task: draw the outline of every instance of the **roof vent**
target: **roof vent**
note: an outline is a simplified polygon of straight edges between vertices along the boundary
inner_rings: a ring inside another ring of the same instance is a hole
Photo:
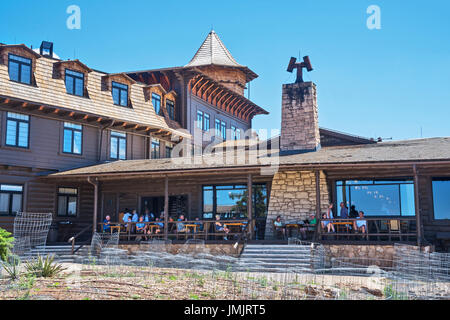
[[[40,54],[43,56],[45,56],[53,58],[53,42],[43,41],[42,42],[40,48]]]

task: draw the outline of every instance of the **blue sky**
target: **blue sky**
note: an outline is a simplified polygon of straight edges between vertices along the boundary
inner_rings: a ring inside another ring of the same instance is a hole
[[[185,65],[192,58],[212,26],[238,62],[249,67],[260,76],[251,83],[251,99],[271,113],[267,116],[257,116],[252,123],[255,128],[280,128],[281,84],[295,81],[295,75],[285,72],[290,56],[309,55],[315,70],[306,75],[305,79],[314,81],[318,85],[319,118],[320,126],[363,136],[400,139],[417,138],[438,136],[450,136],[450,18],[450,0],[411,1],[398,0],[294,1],[251,1],[247,0],[209,1],[147,1],[139,0],[119,1],[93,0],[23,1],[3,2],[0,14],[0,43],[23,43],[37,47],[43,39],[55,42],[55,52],[63,58],[77,58],[93,68],[108,72],[116,72]],[[66,29],[66,8],[73,3],[81,8],[81,30]],[[366,27],[367,7],[373,4],[381,8],[381,30],[370,30]]]

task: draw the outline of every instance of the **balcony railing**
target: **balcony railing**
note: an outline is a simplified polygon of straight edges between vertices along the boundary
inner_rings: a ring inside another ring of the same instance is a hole
[[[125,241],[135,241],[149,239],[167,239],[185,240],[189,239],[218,240],[236,240],[246,236],[248,232],[249,220],[195,220],[193,221],[169,221],[168,226],[167,235],[165,232],[164,221],[138,222],[110,222],[107,229],[105,230],[105,223],[98,223],[99,228],[98,232],[119,232],[119,239]],[[216,228],[216,223],[221,223],[228,231],[221,231]],[[141,231],[136,227],[144,225],[144,229]]]

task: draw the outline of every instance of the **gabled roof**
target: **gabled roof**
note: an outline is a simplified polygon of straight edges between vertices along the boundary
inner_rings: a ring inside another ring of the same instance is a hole
[[[232,67],[242,69],[247,75],[248,82],[257,77],[257,75],[247,67],[240,64],[236,61],[215,32],[213,29],[208,35],[194,56],[191,60],[185,67],[198,67],[202,66],[215,65],[228,67]]]

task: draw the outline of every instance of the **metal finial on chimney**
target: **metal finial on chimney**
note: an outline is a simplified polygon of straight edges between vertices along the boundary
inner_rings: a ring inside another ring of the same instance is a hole
[[[297,69],[297,75],[296,82],[294,83],[299,83],[304,82],[303,79],[303,68],[307,68],[305,69],[310,73],[313,69],[308,55],[303,57],[303,62],[299,63],[295,57],[291,57],[287,70],[287,71],[292,73],[294,69]]]

